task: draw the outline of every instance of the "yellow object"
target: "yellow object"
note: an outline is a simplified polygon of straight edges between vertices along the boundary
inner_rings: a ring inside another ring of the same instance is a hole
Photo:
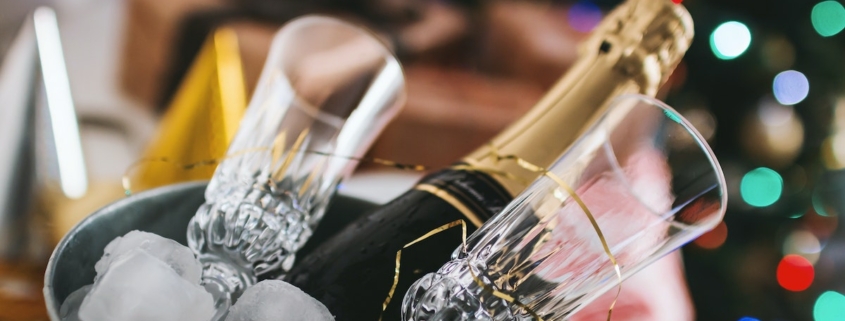
[[[78,199],[71,199],[65,196],[57,186],[45,186],[38,200],[38,206],[35,210],[42,210],[46,212],[49,218],[50,232],[50,247],[55,246],[65,235],[69,231],[79,222],[105,205],[124,198],[120,184],[112,179],[107,180],[93,180],[89,182],[88,191],[84,196]]]
[[[185,181],[211,179],[218,162],[208,160],[219,159],[223,157],[236,132],[247,105],[246,90],[237,37],[233,30],[222,28],[214,32],[204,45],[173,100],[162,120],[156,136],[146,151],[142,160],[128,174],[134,191],[138,191]],[[185,164],[205,164],[186,169]]]

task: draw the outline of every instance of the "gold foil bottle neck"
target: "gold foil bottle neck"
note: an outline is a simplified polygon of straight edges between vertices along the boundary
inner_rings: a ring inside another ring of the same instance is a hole
[[[592,35],[581,47],[581,55],[588,55],[590,50],[608,50],[618,46],[621,56],[617,67],[631,76],[647,77],[657,86],[665,82],[690,46],[693,36],[693,24],[691,16],[683,6],[667,0],[629,0],[615,9],[597,26]]]
[[[660,86],[665,83],[689,47],[693,36],[692,19],[684,7],[669,0],[628,0],[606,16],[580,48],[580,57],[570,69],[529,112],[493,139],[489,144],[478,149],[462,160],[469,165],[511,173],[532,182],[539,175],[527,171],[512,162],[499,160],[496,156],[514,155],[539,166],[548,167],[591,125],[613,99],[621,94],[636,93],[655,96]],[[521,183],[498,177],[493,177],[515,196],[528,186]]]

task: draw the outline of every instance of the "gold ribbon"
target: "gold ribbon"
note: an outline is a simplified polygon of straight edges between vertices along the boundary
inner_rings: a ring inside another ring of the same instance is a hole
[[[121,180],[125,196],[132,196],[132,187],[130,173],[137,167],[147,163],[154,162],[166,163],[171,164],[185,170],[190,170],[204,166],[216,165],[227,159],[255,152],[265,152],[270,151],[275,157],[279,157],[282,153],[276,148],[252,148],[230,153],[224,157],[209,159],[191,163],[185,163],[173,160],[166,157],[153,157],[143,158],[133,163],[125,170]],[[291,149],[293,153],[301,152],[329,157],[342,158],[362,162],[368,162],[395,168],[402,170],[407,170],[423,172],[428,170],[428,167],[421,165],[399,163],[384,159],[372,157],[359,157],[339,155],[318,151]]]
[[[500,155],[496,146],[490,143],[490,150],[489,157],[494,157],[495,162],[506,160],[514,161],[519,166],[529,171],[543,175],[551,179],[568,193],[579,206],[588,218],[598,237],[605,253],[609,259],[613,266],[618,282],[617,292],[609,308],[608,312],[607,321],[611,320],[613,310],[621,293],[623,280],[620,267],[617,260],[610,250],[608,243],[603,233],[594,216],[585,203],[577,194],[573,188],[557,175],[546,169],[531,163],[515,155]],[[498,297],[508,302],[520,307],[537,319],[543,321],[540,317],[525,305],[520,302],[511,296],[500,292],[486,285],[472,273],[472,269],[470,267],[470,273],[478,284]],[[469,165],[457,165],[455,169],[477,170],[500,176],[508,179],[512,179],[517,176],[512,174],[496,170],[490,170],[480,167]]]
[[[621,293],[623,280],[620,267],[615,257],[611,251],[605,237],[594,216],[580,197],[578,197],[575,191],[558,176],[548,171],[544,171],[544,175],[550,178],[567,191],[574,200],[575,200],[585,213],[601,242],[603,249],[614,267],[618,282],[617,292],[609,308],[608,312],[607,321],[611,320],[613,310]]]
[[[608,311],[607,321],[611,320],[612,313],[621,292],[623,280],[618,262],[612,253],[605,237],[594,216],[582,199],[578,196],[574,189],[558,176],[544,168],[533,164],[515,155],[499,155],[496,147],[491,144],[489,156],[493,157],[496,162],[508,160],[513,161],[519,166],[529,171],[543,175],[551,179],[568,193],[583,211],[589,220],[599,239],[605,252],[613,266],[619,283],[617,293]],[[283,149],[278,148],[282,144],[278,142],[271,148],[256,148],[231,153],[222,158],[206,160],[194,163],[185,164],[171,160],[165,157],[141,159],[129,167],[122,178],[123,190],[128,197],[132,194],[129,173],[134,168],[146,162],[161,162],[170,163],[180,167],[185,170],[189,170],[202,166],[215,165],[226,159],[252,152],[262,152],[270,151],[274,158],[280,158]],[[394,295],[399,280],[402,250],[441,232],[459,225],[462,227],[462,248],[466,250],[466,224],[462,219],[440,226],[407,244],[397,251],[393,283],[383,304],[379,321],[382,321],[383,314]],[[299,149],[303,135],[299,136],[287,158],[290,159],[295,152],[309,153],[329,157],[343,158],[363,162],[369,162],[403,170],[426,171],[429,167],[421,165],[399,163],[386,159],[337,155],[331,153]],[[521,308],[539,321],[544,320],[530,308],[512,296],[504,293],[486,284],[473,273],[470,266],[470,275],[477,284],[497,297]],[[512,173],[491,168],[468,164],[461,164],[451,167],[456,170],[467,170],[483,172],[501,177],[528,185],[529,180]],[[274,171],[274,177],[278,175],[280,171]]]
[[[513,160],[521,167],[529,171],[541,174],[551,179],[568,193],[579,206],[588,218],[598,237],[605,253],[612,264],[619,283],[616,295],[608,310],[607,321],[611,320],[613,310],[621,293],[623,279],[621,274],[621,270],[615,257],[612,253],[605,237],[594,216],[585,203],[577,194],[573,188],[557,175],[542,167],[533,164],[515,155],[499,155],[494,145],[491,149],[491,156],[495,157],[496,162],[504,160]],[[524,310],[538,321],[544,321],[538,314],[516,298],[500,291],[486,284],[474,274],[471,267],[469,267],[470,275],[477,284],[493,295]],[[457,170],[473,170],[487,173],[518,181],[528,181],[511,173],[473,165],[462,164],[451,167]],[[404,249],[442,231],[455,226],[459,221],[463,228],[462,248],[466,250],[466,226],[464,221],[460,220],[446,224],[431,231],[402,247]],[[397,253],[393,285],[389,291],[382,308],[382,315],[393,297],[400,276],[401,258],[401,248]],[[381,321],[382,316],[378,320]]]
[[[476,284],[480,286],[485,290],[491,292],[491,294],[503,300],[519,307],[523,309],[538,321],[543,321],[543,319],[527,306],[512,296],[499,291],[492,287],[484,283],[479,277],[474,274],[472,266],[468,266],[468,270],[470,275]]]
[[[379,321],[381,321],[384,313],[389,304],[392,299],[399,281],[401,261],[401,254],[403,249],[407,248],[432,236],[456,226],[460,225],[462,229],[462,249],[466,250],[466,241],[467,235],[466,223],[462,220],[457,220],[443,225],[428,232],[422,236],[406,244],[399,251],[398,249],[396,256],[393,283],[384,302],[383,301],[382,311],[379,317]]]

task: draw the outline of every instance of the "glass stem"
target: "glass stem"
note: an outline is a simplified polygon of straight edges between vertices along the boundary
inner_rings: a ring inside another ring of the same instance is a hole
[[[224,258],[211,253],[201,255],[199,258],[203,265],[203,270],[202,283],[206,290],[211,294],[214,301],[216,312],[211,321],[221,321],[225,319],[229,308],[248,287],[256,283],[257,280],[253,277],[250,271],[240,268],[235,264],[230,263]]]

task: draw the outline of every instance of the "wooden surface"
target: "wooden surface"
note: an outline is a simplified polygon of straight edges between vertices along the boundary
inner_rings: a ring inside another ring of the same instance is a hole
[[[0,321],[44,321],[49,320],[46,309],[44,299],[42,293],[44,271],[46,264],[25,264],[0,261]]]
[[[150,106],[155,106],[159,99],[167,76],[174,50],[174,45],[177,40],[180,25],[185,17],[192,12],[221,6],[223,1],[219,0],[128,0],[127,5],[127,14],[125,22],[125,30],[120,69],[120,75],[121,87],[127,95],[138,101]]]

